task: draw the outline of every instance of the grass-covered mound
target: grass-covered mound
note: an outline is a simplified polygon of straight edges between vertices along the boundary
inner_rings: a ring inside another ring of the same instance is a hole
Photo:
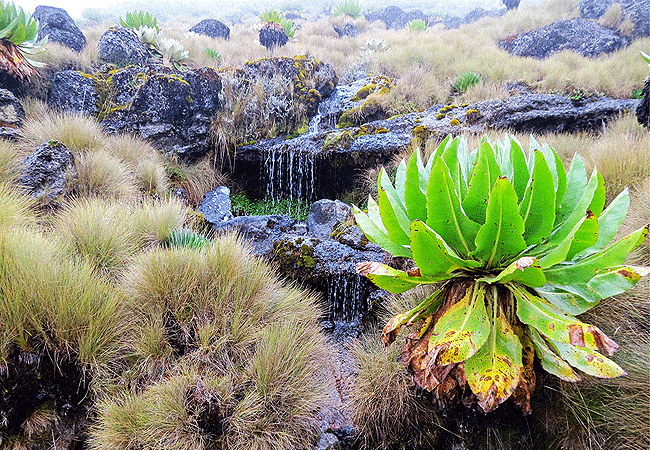
[[[329,352],[317,321],[320,311],[312,294],[282,283],[267,264],[257,259],[233,236],[206,242],[201,249],[189,248],[170,238],[185,222],[186,209],[174,201],[117,202],[111,199],[87,198],[64,203],[53,218],[32,215],[29,201],[7,187],[0,188],[0,386],[0,446],[7,449],[40,448],[49,444],[63,449],[86,443],[95,449],[174,449],[309,448],[316,436],[316,414],[328,400],[322,373]]]

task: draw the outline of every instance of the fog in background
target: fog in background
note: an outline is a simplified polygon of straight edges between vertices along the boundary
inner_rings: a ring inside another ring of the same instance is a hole
[[[261,12],[270,8],[286,11],[298,12],[306,18],[316,18],[329,12],[336,4],[337,0],[312,0],[308,1],[286,0],[269,1],[255,0],[208,1],[204,0],[181,1],[165,0],[132,0],[127,2],[112,0],[95,0],[91,2],[82,2],[78,0],[19,0],[14,2],[31,13],[37,5],[57,6],[64,9],[75,19],[80,22],[99,22],[116,19],[129,11],[142,10],[152,13],[161,21],[189,20],[193,18],[215,18],[231,24],[254,19]],[[385,8],[390,5],[398,6],[406,10],[418,9],[431,16],[447,14],[462,17],[475,8],[494,9],[505,8],[501,0],[435,0],[431,1],[399,0],[388,0],[368,1],[360,0],[364,12]],[[543,0],[522,0],[519,7],[525,7]]]

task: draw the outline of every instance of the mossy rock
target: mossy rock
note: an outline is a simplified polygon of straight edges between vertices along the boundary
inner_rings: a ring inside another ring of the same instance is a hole
[[[291,278],[305,280],[316,266],[317,260],[314,254],[314,247],[321,242],[317,239],[309,238],[296,237],[274,241],[272,253],[275,261],[279,264],[281,272]]]

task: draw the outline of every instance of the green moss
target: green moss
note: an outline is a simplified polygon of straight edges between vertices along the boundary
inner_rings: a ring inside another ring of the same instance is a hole
[[[457,119],[453,119],[450,121],[450,125],[455,126],[460,126],[461,124],[459,120]]]
[[[359,89],[355,95],[351,100],[356,102],[361,101],[361,100],[366,98],[375,91],[377,85],[373,83],[369,83],[364,86],[360,89]]]
[[[383,127],[379,127],[375,129],[374,134],[381,134],[388,133],[389,131],[387,128]]]
[[[337,128],[346,128],[351,127],[357,125],[358,120],[357,118],[361,112],[361,107],[357,107],[344,111],[339,120],[337,124]]]
[[[441,120],[445,118],[446,114],[444,113],[439,113],[436,117],[437,120]]]
[[[360,136],[351,130],[347,130],[340,132],[333,132],[328,134],[322,147],[321,151],[326,151],[331,150],[337,148],[349,148],[356,135],[356,136]]]
[[[426,141],[431,135],[431,130],[427,127],[423,125],[418,125],[414,127],[413,128],[411,132],[411,133],[414,138],[418,138],[422,142]]]
[[[294,242],[288,239],[275,241],[273,245],[273,252],[274,258],[281,267],[283,273],[294,279],[303,278],[309,274],[316,265],[317,260],[314,254],[314,246],[318,244],[319,240],[313,240],[308,244],[301,239]]]

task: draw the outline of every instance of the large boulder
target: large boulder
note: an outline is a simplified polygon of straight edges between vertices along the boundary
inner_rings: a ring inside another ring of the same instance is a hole
[[[99,98],[93,78],[81,72],[70,70],[66,70],[55,73],[50,80],[50,85],[47,96],[47,104],[52,108],[58,110],[63,110],[94,115],[98,114],[98,104]]]
[[[411,20],[422,20],[427,23],[428,18],[421,10],[415,10],[407,12],[396,6],[389,6],[383,10],[375,11],[369,13],[364,16],[370,22],[376,21],[378,20],[383,22],[388,29],[403,29]]]
[[[288,41],[288,37],[285,31],[280,24],[273,22],[267,22],[259,31],[259,42],[265,47],[270,50],[284,46]]]
[[[37,6],[34,11],[33,17],[39,20],[39,30],[38,39],[48,36],[49,41],[57,42],[79,53],[86,44],[86,38],[69,15],[64,9],[48,6]]]
[[[132,30],[124,28],[110,28],[99,38],[98,47],[99,59],[103,61],[121,66],[126,66],[132,64],[139,65],[143,65],[147,63],[150,57],[148,50],[138,37]]]
[[[543,28],[520,34],[500,42],[500,46],[513,55],[541,59],[546,58],[553,54],[566,49],[574,51],[586,57],[595,57],[605,53],[613,52],[628,45],[629,41],[625,38],[591,20],[575,18],[555,22]]]
[[[355,37],[359,35],[360,31],[358,27],[355,24],[347,22],[343,27],[335,25],[333,27],[339,38],[346,37]]]
[[[132,132],[149,141],[166,154],[175,154],[183,159],[191,161],[202,157],[210,149],[210,129],[214,115],[221,105],[220,95],[222,90],[221,78],[212,68],[202,68],[189,71],[179,72],[171,70],[161,71],[143,75],[144,82],[134,95],[129,108],[117,108],[109,113],[101,123],[105,130],[110,133]]]
[[[230,28],[226,25],[218,20],[212,19],[204,19],[192,27],[189,31],[192,32],[208,36],[212,38],[222,38],[228,40],[230,36]]]
[[[306,223],[310,234],[319,238],[329,239],[336,225],[343,223],[352,217],[352,208],[348,205],[338,200],[334,200],[322,199],[312,204],[310,213],[307,219]]]
[[[202,214],[203,217],[206,222],[212,225],[217,225],[232,219],[230,193],[230,189],[225,186],[220,186],[215,189],[205,194],[198,206],[197,211]]]
[[[650,0],[584,0],[579,3],[581,17],[588,19],[600,19],[610,7],[616,3],[620,5],[621,11],[621,21],[630,19],[634,27],[632,33],[634,38],[650,36]]]
[[[25,160],[19,183],[29,196],[51,200],[57,200],[70,191],[70,181],[77,177],[74,154],[63,144],[54,140],[42,144],[29,156]]]

